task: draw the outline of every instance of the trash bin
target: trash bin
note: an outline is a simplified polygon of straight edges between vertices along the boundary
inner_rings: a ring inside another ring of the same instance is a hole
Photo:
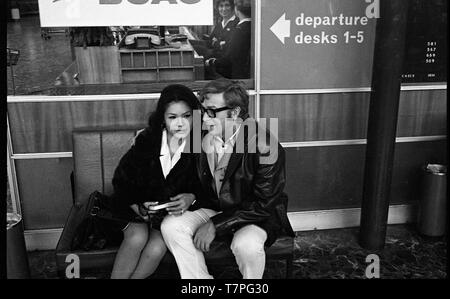
[[[419,202],[418,225],[419,232],[425,236],[438,237],[445,234],[446,224],[446,177],[447,167],[439,164],[429,164],[423,167],[422,178]]]
[[[12,8],[11,11],[11,15],[13,20],[18,21],[16,20],[20,20],[20,12],[19,8]]]
[[[27,253],[25,243],[24,234],[21,221],[21,216],[16,213],[7,213],[7,272],[7,279],[30,279],[30,273]]]

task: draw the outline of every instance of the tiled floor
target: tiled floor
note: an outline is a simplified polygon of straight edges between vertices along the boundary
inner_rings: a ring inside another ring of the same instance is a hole
[[[295,247],[293,267],[295,279],[366,279],[365,273],[367,265],[366,258],[369,254],[377,254],[380,259],[380,279],[442,279],[447,278],[447,241],[446,237],[430,239],[420,236],[413,225],[390,225],[388,228],[385,248],[378,252],[362,249],[357,242],[359,228],[352,228],[316,231],[298,232],[295,241]],[[32,278],[57,278],[54,256],[53,251],[38,251],[29,253],[29,260]],[[264,278],[275,279],[284,278],[284,262],[268,262]],[[239,272],[235,264],[228,267],[211,271],[215,278],[240,278]],[[108,278],[108,273],[90,273],[83,278]]]
[[[50,39],[44,40],[41,36],[40,20],[38,15],[22,17],[19,21],[11,21],[7,23],[7,47],[20,50],[20,55],[17,65],[13,67],[14,79],[16,95],[29,94],[39,90],[49,88],[53,86],[57,77],[72,63],[72,56],[70,46],[70,38],[63,33],[52,34]],[[8,88],[8,94],[13,94],[13,89],[11,69],[9,66],[7,70]]]

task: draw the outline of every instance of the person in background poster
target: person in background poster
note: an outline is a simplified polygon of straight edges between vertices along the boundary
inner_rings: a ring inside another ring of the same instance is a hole
[[[212,32],[208,41],[208,45],[212,50],[210,57],[221,57],[225,53],[229,46],[230,41],[235,28],[239,21],[234,11],[234,4],[233,0],[219,0],[217,3],[217,9],[221,18],[221,21],[217,23]]]
[[[251,0],[234,0],[235,10],[235,15],[239,18],[239,22],[236,27],[233,33],[229,44],[226,51],[222,57],[213,57],[208,59],[205,63],[206,67],[213,68],[217,73],[226,78],[233,79],[246,79],[250,78],[251,44]]]

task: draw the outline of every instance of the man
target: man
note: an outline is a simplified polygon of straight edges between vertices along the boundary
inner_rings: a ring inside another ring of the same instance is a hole
[[[285,161],[284,150],[276,140],[267,140],[268,131],[258,126],[256,122],[248,117],[249,96],[243,86],[227,79],[221,79],[209,82],[200,93],[203,107],[203,125],[209,130],[203,139],[202,146],[203,150],[197,162],[197,171],[202,188],[198,198],[200,209],[166,217],[160,227],[168,248],[174,256],[183,279],[202,279],[213,278],[208,272],[203,253],[209,251],[210,244],[217,237],[229,237],[231,241],[231,248],[244,279],[259,279],[263,276],[265,265],[265,255],[264,246],[270,246],[281,233],[295,236],[287,218],[287,196],[282,192],[285,185]],[[265,158],[274,154],[272,160]]]
[[[206,66],[214,68],[218,73],[224,77],[232,79],[246,79],[250,78],[250,66],[251,34],[251,0],[234,0],[235,15],[239,18],[239,22],[234,30],[230,41],[226,51],[222,57],[211,58],[206,61]]]

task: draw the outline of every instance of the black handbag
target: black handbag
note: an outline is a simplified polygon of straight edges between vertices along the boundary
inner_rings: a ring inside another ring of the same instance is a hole
[[[83,219],[76,229],[71,245],[71,250],[99,250],[113,246],[119,246],[123,239],[122,229],[129,223],[129,220],[122,218],[113,212],[112,205],[112,199],[98,191],[95,191],[90,194],[88,201],[79,209],[82,209]]]

